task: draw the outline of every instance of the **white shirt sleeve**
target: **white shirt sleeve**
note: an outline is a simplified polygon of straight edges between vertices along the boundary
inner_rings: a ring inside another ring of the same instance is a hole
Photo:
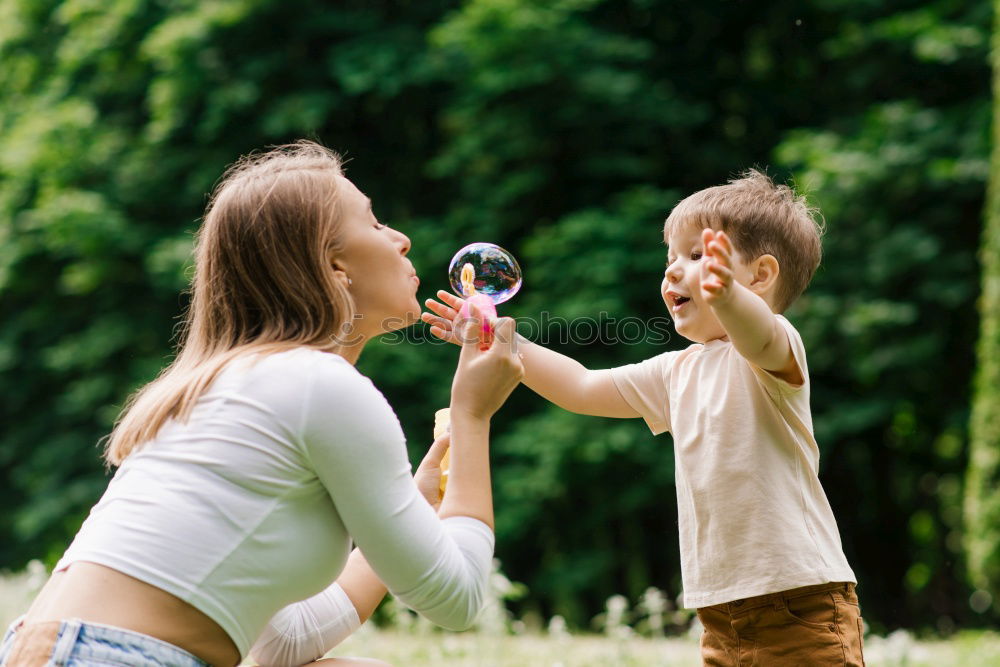
[[[311,598],[286,606],[273,616],[250,650],[251,659],[263,667],[294,667],[311,662],[319,658],[345,639],[360,626],[360,620],[353,604],[340,586],[335,583]]]
[[[807,397],[809,380],[805,346],[799,333],[787,318],[779,314],[775,316],[786,333],[790,348],[803,378],[803,384],[793,385],[771,373],[753,364],[749,365],[766,391],[774,397],[788,396],[797,393],[804,393]]]
[[[310,382],[302,409],[300,432],[305,456],[330,495],[345,526],[370,565],[397,598],[433,622],[452,630],[466,629],[473,623],[483,604],[494,548],[494,533],[481,521],[468,517],[451,517],[442,521],[419,492],[412,477],[402,430],[391,407],[370,381],[350,365],[334,359],[320,364],[303,381]]]
[[[663,353],[644,361],[611,369],[612,379],[624,399],[642,417],[653,434],[657,435],[671,429],[669,391],[669,377],[671,366],[680,352],[672,351]]]

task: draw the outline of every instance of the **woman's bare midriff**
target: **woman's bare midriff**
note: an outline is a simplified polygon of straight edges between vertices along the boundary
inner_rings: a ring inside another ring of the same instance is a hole
[[[238,665],[240,659],[239,652],[227,633],[215,622],[196,608],[163,590],[110,568],[90,562],[76,562],[64,571],[54,573],[31,606],[24,620],[25,624],[73,619],[108,625],[145,634],[167,642],[188,651],[211,665],[222,666]]]

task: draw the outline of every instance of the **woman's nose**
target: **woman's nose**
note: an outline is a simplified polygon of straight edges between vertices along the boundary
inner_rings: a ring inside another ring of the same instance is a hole
[[[408,236],[397,230],[395,230],[399,237],[399,241],[401,248],[400,253],[405,256],[411,248],[411,242]]]

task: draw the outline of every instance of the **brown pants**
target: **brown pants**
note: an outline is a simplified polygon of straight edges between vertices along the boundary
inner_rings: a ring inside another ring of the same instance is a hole
[[[854,583],[829,583],[758,596],[698,609],[696,613],[704,626],[701,642],[701,653],[704,667],[751,667],[832,666],[863,667],[862,640],[862,622]]]

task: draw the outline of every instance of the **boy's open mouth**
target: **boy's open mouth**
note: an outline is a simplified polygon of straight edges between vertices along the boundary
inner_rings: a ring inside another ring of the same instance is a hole
[[[670,307],[669,308],[671,313],[678,313],[687,302],[690,301],[690,297],[683,296],[675,293],[668,293]]]
[[[672,312],[678,312],[687,302],[691,300],[689,296],[682,295],[672,289],[666,291],[664,295],[668,308]]]

